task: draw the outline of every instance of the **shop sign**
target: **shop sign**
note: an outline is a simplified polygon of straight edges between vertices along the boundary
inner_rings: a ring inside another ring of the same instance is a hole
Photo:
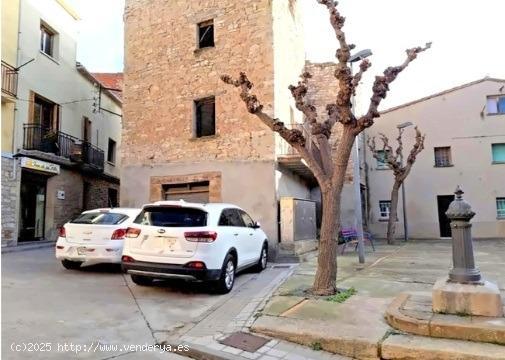
[[[25,157],[24,157],[22,158],[21,159],[21,167],[37,171],[54,174],[59,174],[60,172],[60,166],[56,164],[43,161]]]

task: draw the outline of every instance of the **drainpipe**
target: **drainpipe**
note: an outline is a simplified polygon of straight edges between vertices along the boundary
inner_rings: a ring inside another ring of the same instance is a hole
[[[21,23],[22,1],[24,0],[19,0],[18,19],[17,43],[16,52],[16,62],[15,67],[17,67],[21,60],[20,57],[21,56],[20,51],[20,33],[21,35],[20,27]],[[12,150],[18,152],[16,147],[17,143],[16,138],[17,130],[16,132],[17,126],[18,113],[17,106],[17,102],[16,100],[14,109],[13,126],[13,131]],[[17,177],[17,158],[13,158],[13,169],[9,180],[14,181]],[[16,91],[16,97],[17,97],[19,85],[19,72],[18,75],[18,80],[16,86],[17,86]]]

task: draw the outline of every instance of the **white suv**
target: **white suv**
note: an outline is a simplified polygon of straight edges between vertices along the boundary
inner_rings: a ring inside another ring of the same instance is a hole
[[[131,275],[132,281],[139,285],[150,285],[154,279],[175,278],[190,280],[212,281],[216,283],[218,292],[227,293],[233,288],[236,272],[254,266],[258,272],[266,268],[268,247],[267,237],[260,227],[245,211],[234,205],[218,203],[189,203],[182,201],[162,201],[146,205],[132,225],[127,229],[122,259],[123,268]]]

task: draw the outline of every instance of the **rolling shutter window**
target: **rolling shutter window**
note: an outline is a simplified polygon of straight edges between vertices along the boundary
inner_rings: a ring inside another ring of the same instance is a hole
[[[178,184],[171,184],[163,186],[165,200],[183,200],[188,202],[205,203],[209,203],[209,181],[203,182],[188,183]]]

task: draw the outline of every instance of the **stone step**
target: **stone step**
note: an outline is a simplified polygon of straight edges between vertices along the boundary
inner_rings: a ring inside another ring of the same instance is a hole
[[[334,321],[313,318],[315,307],[324,307],[329,319],[331,315],[331,304],[317,300],[309,300],[302,306],[298,302],[289,313],[285,310],[282,316],[268,315],[262,315],[252,324],[251,331],[303,345],[309,347],[318,342],[323,350],[340,355],[362,360],[477,360],[505,360],[505,346],[494,344],[451,339],[434,338],[395,332],[382,320],[380,299],[371,302],[367,296],[360,299],[357,294],[353,299],[340,305],[339,318]],[[359,305],[365,301],[368,308]]]
[[[435,338],[414,335],[392,334],[383,341],[381,348],[381,359],[388,360],[407,360],[411,359],[436,360],[505,360],[505,346],[493,344],[459,340]]]
[[[279,245],[279,251],[294,252],[295,250],[295,243],[293,242],[280,242]]]

